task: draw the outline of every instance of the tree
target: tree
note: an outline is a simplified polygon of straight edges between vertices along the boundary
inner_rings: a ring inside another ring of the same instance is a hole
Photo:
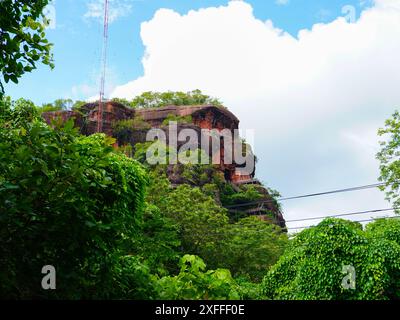
[[[394,218],[378,219],[372,223],[368,224],[366,227],[366,235],[374,239],[383,239],[387,240],[392,241],[400,245],[400,219],[396,217]],[[393,275],[391,282],[390,289],[388,289],[388,294],[391,298],[400,299],[400,275],[399,268],[397,263],[397,267],[389,271]]]
[[[199,105],[208,104],[217,106],[221,106],[221,102],[217,99],[204,94],[199,90],[195,90],[187,92],[174,92],[170,91],[166,92],[145,92],[135,98],[129,102],[129,106],[133,108],[156,108],[165,106],[170,105]],[[120,99],[115,101],[120,101],[126,104],[126,100]]]
[[[238,285],[236,284],[229,271],[225,269],[221,269],[205,271],[206,265],[201,258],[192,255],[185,255],[180,262],[180,273],[176,276],[169,276],[161,278],[158,283],[159,299],[176,300],[217,300],[238,299],[240,298]]]
[[[396,216],[397,217],[382,219],[378,219],[372,223],[369,223],[366,227],[366,234],[369,236],[393,241],[400,245],[400,219]]]
[[[20,100],[10,105],[10,100],[3,100],[1,108],[7,111],[0,120],[0,240],[0,296],[11,298],[124,298],[143,297],[143,289],[150,295],[152,285],[148,268],[132,255],[130,250],[134,244],[133,240],[139,230],[144,198],[144,190],[147,180],[144,170],[136,161],[114,151],[111,145],[114,141],[101,133],[87,137],[78,135],[71,121],[62,126],[50,127],[38,116],[36,107],[31,102]],[[53,265],[57,271],[57,291],[43,291],[40,286],[42,275],[40,271],[44,265]],[[141,291],[136,297],[134,283],[142,283]],[[127,281],[133,284],[125,292]]]
[[[161,212],[159,208],[154,205],[147,203],[144,210],[143,220],[140,224],[138,233],[129,249],[137,256],[142,257],[142,259],[149,268],[149,271],[154,274],[161,276],[176,272],[178,263],[181,256],[179,249],[181,243],[179,239],[178,230],[179,229],[172,219],[165,217]]]
[[[225,238],[220,244],[218,252],[215,257],[219,266],[229,269],[234,277],[242,276],[257,282],[260,282],[270,267],[275,264],[283,252],[287,244],[287,235],[277,226],[265,221],[263,221],[256,217],[248,217],[239,220],[237,223],[229,224],[221,231],[226,234]]]
[[[179,234],[182,248],[182,252],[198,255],[210,262],[214,255],[217,243],[223,236],[220,232],[221,228],[228,223],[228,218],[226,214],[226,210],[221,207],[210,197],[203,194],[201,189],[187,185],[180,185],[175,189],[171,190],[159,199],[156,204],[166,217],[172,219],[179,228]]]
[[[72,106],[71,108],[72,110],[76,110],[79,111],[79,110],[83,105],[87,104],[87,101],[79,100],[75,101],[74,101]]]
[[[74,103],[73,100],[69,99],[57,99],[52,103],[47,103],[42,105],[42,107],[38,108],[38,109],[40,113],[44,112],[55,111],[70,110]]]
[[[0,69],[3,79],[7,84],[10,80],[17,84],[19,78],[25,73],[34,70],[38,61],[53,68],[52,56],[50,52],[52,46],[46,38],[45,29],[47,21],[43,14],[43,11],[49,1],[47,0],[2,0],[0,4]],[[0,78],[0,99],[4,93],[3,84]]]
[[[287,236],[279,227],[255,217],[248,217],[240,220],[236,223],[229,223],[229,218],[226,210],[219,205],[212,196],[208,195],[200,188],[184,184],[173,189],[166,176],[162,172],[162,167],[156,167],[150,174],[150,185],[147,198],[147,202],[157,207],[162,215],[174,222],[181,243],[180,250],[181,254],[192,254],[200,256],[212,269],[221,268],[230,269],[234,277],[242,276],[253,281],[260,281],[267,271],[277,260],[282,253],[287,243]]]
[[[386,120],[385,127],[378,131],[379,136],[385,137],[385,140],[380,142],[381,146],[381,151],[377,154],[377,158],[380,162],[380,181],[384,181],[385,185],[381,190],[386,190],[386,196],[389,201],[393,202],[395,208],[399,208],[400,206],[400,114],[397,110],[390,119]],[[400,209],[395,210],[400,213]]]
[[[270,299],[331,300],[359,300],[388,299],[399,298],[400,270],[400,245],[394,241],[380,236],[376,231],[382,227],[371,226],[366,234],[362,229],[361,224],[339,219],[328,218],[315,227],[309,228],[296,235],[281,258],[271,269],[263,280],[263,287],[265,296]]]
[[[117,97],[113,98],[112,97],[111,101],[116,102],[122,104],[126,106],[130,106],[130,101],[126,99],[122,98],[115,98]]]

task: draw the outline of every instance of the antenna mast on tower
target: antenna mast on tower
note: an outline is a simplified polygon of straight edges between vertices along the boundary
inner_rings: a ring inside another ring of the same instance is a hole
[[[104,22],[103,37],[102,60],[101,59],[102,69],[100,87],[100,93],[99,102],[98,113],[97,132],[102,132],[103,122],[103,113],[105,96],[105,83],[106,73],[107,59],[108,35],[109,13],[109,0],[104,0]]]

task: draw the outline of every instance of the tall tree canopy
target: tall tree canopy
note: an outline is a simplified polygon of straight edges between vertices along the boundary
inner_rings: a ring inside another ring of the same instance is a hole
[[[78,135],[71,122],[54,129],[47,125],[37,114],[37,110],[31,102],[20,100],[10,106],[10,99],[0,101],[2,111],[0,121],[0,241],[0,297],[37,298],[41,297],[62,298],[145,298],[137,290],[144,291],[149,284],[147,269],[141,265],[138,258],[131,256],[135,236],[139,229],[147,179],[142,166],[134,160],[114,151],[111,145],[113,141],[101,133],[87,137]],[[44,265],[53,265],[57,271],[57,291],[43,291],[40,285],[42,276],[41,270]]]
[[[384,139],[381,142],[381,149],[376,158],[380,161],[380,180],[387,184],[382,189],[386,191],[387,199],[393,203],[396,208],[400,208],[400,114],[397,110],[390,119],[386,120],[385,127],[379,130],[378,134]],[[400,210],[398,209],[395,211],[400,212]]]
[[[198,105],[207,104],[219,106],[221,105],[220,99],[214,98],[202,93],[199,89],[187,92],[182,92],[180,91],[176,92],[172,91],[164,92],[145,92],[129,101],[130,100],[115,98],[113,100],[124,104],[133,108],[156,108],[165,106],[170,105]]]
[[[12,81],[17,84],[19,79],[24,73],[33,71],[37,67],[36,63],[40,61],[44,64],[53,67],[52,56],[50,52],[52,46],[46,38],[45,29],[48,22],[46,18],[42,12],[50,0],[0,0],[0,71],[5,82]],[[4,93],[4,86],[0,77],[0,99]]]
[[[234,278],[239,276],[256,281],[260,281],[267,271],[277,260],[282,253],[287,243],[287,235],[278,227],[269,222],[263,221],[256,217],[249,217],[241,219],[234,223],[230,223],[227,210],[221,207],[212,196],[208,195],[204,189],[186,184],[173,188],[167,178],[158,170],[162,168],[157,168],[150,172],[150,184],[147,201],[158,208],[164,216],[175,224],[179,237],[182,254],[186,253],[200,256],[211,269],[222,268],[230,269]]]
[[[315,227],[303,231],[292,240],[287,249],[277,263],[273,266],[264,279],[263,286],[266,297],[272,299],[328,300],[352,300],[399,299],[400,285],[400,246],[398,242],[398,222],[384,222],[378,221],[369,225],[367,231],[363,231],[361,224],[344,220],[328,218]]]

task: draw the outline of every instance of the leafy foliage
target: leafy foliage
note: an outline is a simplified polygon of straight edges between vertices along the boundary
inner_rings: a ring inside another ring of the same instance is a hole
[[[240,192],[236,191],[230,186],[226,186],[223,191],[221,195],[221,200],[224,205],[231,205],[240,204],[244,203],[251,202],[261,199],[263,196],[258,189],[258,186],[252,185],[244,185],[240,187]]]
[[[241,219],[235,223],[227,225],[224,229],[226,236],[220,245],[219,263],[231,271],[234,276],[244,276],[253,281],[261,281],[269,268],[274,265],[283,252],[287,244],[287,235],[281,231],[279,227],[261,220],[256,217],[248,217]]]
[[[122,120],[117,121],[113,123],[113,132],[118,133],[124,130],[143,129],[147,129],[151,128],[150,124],[143,120],[144,119],[136,115],[136,117],[132,119]]]
[[[262,289],[262,284],[260,283],[252,282],[251,280],[244,276],[239,276],[241,277],[236,277],[235,280],[238,285],[238,292],[242,300],[262,300],[266,298],[263,294]]]
[[[387,184],[381,189],[386,190],[387,199],[393,202],[396,208],[400,206],[400,114],[397,110],[391,118],[386,121],[385,128],[380,129],[378,132],[379,135],[386,138],[384,141],[381,141],[381,149],[376,158],[380,161],[380,180]],[[398,208],[396,212],[400,212]]]
[[[362,299],[385,299],[398,298],[400,262],[400,248],[399,244],[391,240],[379,237],[373,232],[381,227],[370,227],[370,233],[362,232],[361,224],[344,220],[330,218],[325,220],[317,226],[303,231],[292,240],[284,254],[268,273],[264,279],[263,284],[264,292],[268,298],[277,299],[341,299]],[[354,290],[343,287],[342,282],[346,274],[342,274],[343,266],[353,266],[356,273],[356,285]]]
[[[135,118],[131,119],[122,120],[116,121],[112,124],[114,138],[115,136],[120,144],[131,142],[130,141],[130,139],[134,130],[144,130],[149,129],[151,128],[150,124],[143,120],[143,118],[136,116]]]
[[[59,111],[68,110],[72,108],[74,104],[73,100],[69,99],[57,99],[52,103],[48,103],[44,104],[39,108],[38,109],[39,113],[54,111]]]
[[[161,299],[174,300],[214,300],[239,299],[238,285],[236,284],[229,271],[225,269],[221,269],[206,271],[205,272],[206,266],[202,259],[193,255],[185,255],[180,262],[180,273],[176,276],[172,277],[170,276],[162,278],[158,281],[159,289],[159,296]]]
[[[140,223],[146,180],[145,172],[137,162],[113,151],[111,139],[102,134],[86,137],[78,135],[71,121],[54,129],[44,123],[38,116],[35,106],[29,102],[20,99],[12,107],[3,101],[3,108],[8,110],[8,116],[3,116],[0,123],[0,240],[2,244],[0,251],[0,296],[24,298],[40,297],[75,298],[123,296],[127,293],[114,286],[114,269],[122,272],[124,267],[123,258],[127,253]],[[54,293],[45,292],[40,289],[41,268],[48,264],[56,266],[59,285]]]
[[[130,106],[130,101],[126,99],[122,98],[117,98],[115,97],[111,99],[111,101],[116,102],[122,104],[126,106]]]
[[[257,186],[233,186],[226,182],[223,174],[212,165],[145,165],[148,143],[135,145],[133,159],[124,156],[133,152],[131,145],[115,149],[111,147],[115,139],[98,134],[87,137],[78,134],[71,121],[64,124],[56,121],[49,127],[38,117],[41,112],[52,110],[78,109],[84,103],[61,99],[38,108],[31,102],[22,99],[14,102],[7,96],[0,100],[0,242],[0,296],[11,298],[58,298],[69,299],[92,298],[169,299],[400,299],[400,219],[380,219],[363,229],[361,224],[339,219],[326,219],[317,226],[303,231],[290,240],[279,227],[255,217],[229,215],[223,206],[254,201],[266,196]],[[388,136],[377,157],[381,162],[381,180],[386,182],[387,197],[399,205],[399,141],[400,115],[397,111],[379,132],[381,136]],[[145,108],[174,104],[219,103],[195,90],[191,92],[146,93],[131,102],[119,101],[134,107]],[[40,290],[41,268],[48,264],[55,265],[57,272],[57,290],[51,292]],[[356,289],[343,288],[343,266],[353,266],[356,273]],[[140,128],[143,123],[137,120],[114,123],[114,129],[118,132]],[[271,199],[279,197],[278,192],[268,189]],[[171,183],[173,175],[181,177],[178,185]],[[196,149],[194,157],[204,156]],[[168,147],[164,146],[167,155],[172,154]],[[190,120],[172,117],[168,120]]]
[[[156,170],[150,173],[151,181],[147,198],[148,202],[154,205],[167,217],[173,221],[179,231],[181,254],[187,253],[200,256],[211,268],[229,268],[234,276],[244,276],[254,281],[261,280],[270,266],[277,261],[287,242],[287,235],[278,228],[266,221],[262,221],[255,217],[246,218],[234,224],[230,223],[226,210],[219,205],[212,196],[208,195],[198,187],[194,187],[184,184],[173,188],[165,175]]]
[[[141,261],[140,257],[132,255],[125,255],[119,257],[110,272],[113,277],[112,282],[108,283],[108,286],[103,288],[104,292],[102,293],[94,292],[91,297],[98,297],[103,298],[105,297],[113,299],[129,299],[144,300],[157,299],[159,295],[157,289],[158,277],[151,273],[151,270],[147,264]]]
[[[199,90],[195,90],[187,92],[171,92],[173,91],[165,92],[145,92],[128,102],[130,107],[135,108],[155,108],[162,107],[170,105],[174,105],[178,106],[183,105],[199,105],[208,104],[217,106],[221,106],[221,102],[217,99],[204,94]],[[122,102],[126,102],[126,100]]]
[[[181,255],[179,249],[181,242],[178,233],[178,227],[173,220],[164,216],[158,207],[147,203],[144,211],[143,220],[140,225],[139,231],[135,237],[131,250],[136,255],[142,257],[142,259],[149,268],[151,273],[163,276],[176,271],[177,269],[177,264]]]
[[[180,124],[183,123],[189,124],[193,122],[192,118],[189,114],[189,116],[178,116],[170,114],[170,115],[167,116],[162,123],[162,125],[168,126],[170,122],[176,122]]]
[[[0,5],[0,71],[5,82],[11,81],[18,84],[18,79],[25,73],[34,70],[38,61],[53,68],[52,56],[50,52],[52,46],[46,38],[45,28],[48,23],[42,13],[44,8],[48,4],[49,0],[1,0]],[[2,98],[4,91],[3,85],[0,78],[0,98]]]
[[[219,238],[219,228],[223,227],[228,222],[225,210],[215,203],[214,199],[203,194],[199,188],[193,188],[187,185],[181,185],[167,193],[161,198],[157,205],[165,216],[173,220],[179,227],[179,233],[183,252],[199,255],[203,257],[211,257],[215,251],[215,244]]]
[[[375,222],[371,223],[366,226],[366,233],[368,236],[375,237],[381,239],[385,239],[393,241],[400,245],[400,219],[396,217],[392,218],[382,219],[377,219]]]

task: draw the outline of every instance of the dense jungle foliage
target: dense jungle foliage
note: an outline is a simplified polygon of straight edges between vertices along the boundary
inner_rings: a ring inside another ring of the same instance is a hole
[[[173,167],[183,179],[177,187],[166,176],[171,167],[146,165],[145,156],[148,145],[126,146],[119,149],[113,148],[114,139],[101,134],[81,136],[71,121],[46,124],[40,116],[41,112],[78,109],[86,102],[61,99],[38,107],[26,100],[13,101],[5,95],[3,82],[18,82],[20,77],[36,69],[39,63],[53,67],[52,46],[46,38],[45,29],[49,22],[42,13],[49,0],[1,0],[0,5],[0,291],[0,298],[15,299],[316,299],[400,299],[400,221],[395,217],[377,220],[364,227],[359,223],[330,218],[289,238],[285,232],[275,225],[240,212],[233,215],[223,207],[255,200],[263,196],[254,185],[234,190],[212,166],[187,165]],[[379,132],[383,140],[377,158],[380,162],[382,189],[397,211],[400,203],[400,114],[396,111]],[[131,100],[114,99],[132,108],[151,108],[172,105],[222,104],[219,100],[195,90],[188,92],[146,92]],[[57,271],[57,289],[48,291],[41,288],[42,268],[46,265],[53,265]],[[122,135],[126,130],[146,124],[137,120],[115,124]],[[186,118],[172,119],[184,122],[191,121]],[[269,190],[273,197],[279,196],[275,191]]]
[[[167,176],[168,165],[146,166],[143,155],[148,146],[139,144],[128,158],[122,150],[111,147],[115,140],[102,134],[82,137],[71,121],[64,123],[55,121],[50,127],[40,117],[38,108],[31,101],[3,98],[0,105],[0,254],[0,296],[9,298],[94,299],[100,298],[119,299],[398,299],[400,268],[399,219],[381,219],[369,224],[364,232],[360,223],[337,219],[326,219],[317,226],[303,231],[291,238],[277,226],[250,216],[232,216],[222,205],[257,199],[260,195],[256,187],[248,186],[238,191],[232,191],[221,175],[211,166],[189,165],[175,168],[184,179],[179,186],[172,185]],[[41,289],[41,268],[45,265],[54,265],[57,271],[57,290],[47,291]],[[343,266],[353,266],[356,275],[354,289],[345,289],[342,282],[344,278]]]
[[[0,137],[0,185],[1,213],[0,238],[3,244],[0,256],[1,296],[20,298],[40,297],[59,298],[188,298],[186,290],[174,292],[164,287],[181,285],[188,275],[200,277],[196,296],[225,298],[249,296],[256,290],[238,290],[236,280],[245,283],[261,281],[265,271],[277,260],[287,242],[287,235],[274,225],[251,217],[244,218],[232,223],[227,212],[206,189],[206,185],[193,186],[195,171],[201,175],[200,167],[186,175],[192,184],[185,183],[174,188],[159,167],[149,168],[112,147],[113,139],[102,134],[96,134],[88,137],[79,135],[72,121],[47,125],[39,115],[38,108],[28,101],[5,98],[1,104]],[[58,287],[55,292],[45,292],[40,288],[41,267],[48,264],[56,266]],[[206,272],[205,263],[214,270]],[[217,281],[222,281],[221,286],[214,287]],[[214,177],[210,172],[208,180]]]

